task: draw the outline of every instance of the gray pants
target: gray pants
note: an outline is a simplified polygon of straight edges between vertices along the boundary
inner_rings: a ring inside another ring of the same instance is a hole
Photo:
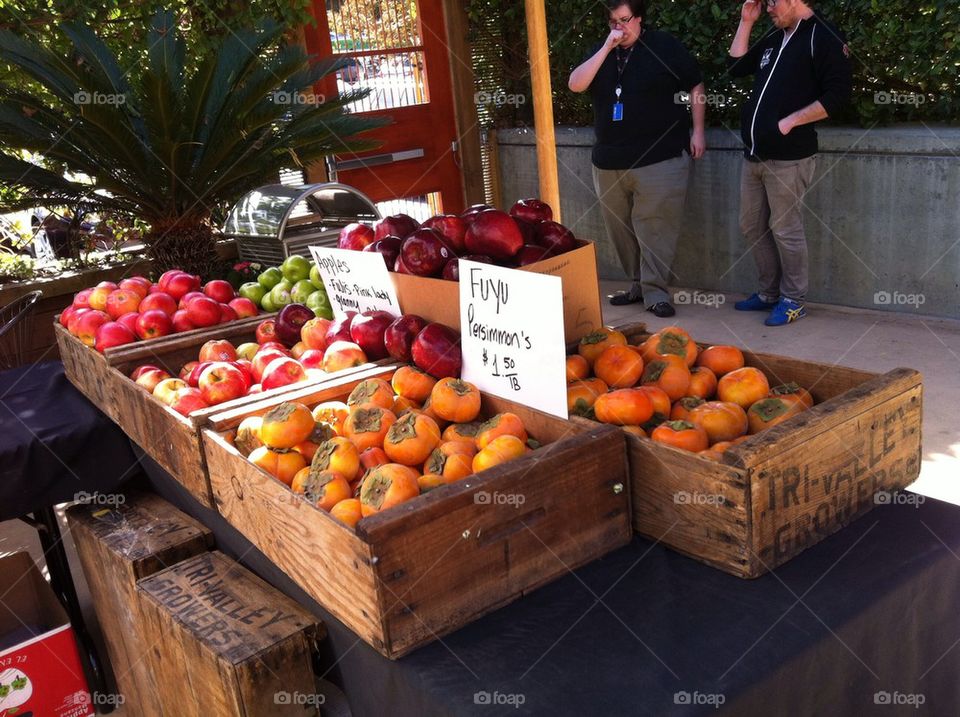
[[[687,191],[691,159],[685,156],[630,170],[604,170],[593,167],[594,184],[600,202],[602,217],[607,234],[614,245],[627,276],[640,283],[647,308],[663,301],[670,301],[668,283],[679,237]]]
[[[805,300],[808,289],[808,252],[803,223],[802,201],[814,175],[816,156],[801,160],[752,162],[744,160],[741,181],[740,227],[752,251],[759,275],[759,294],[761,299],[772,303],[782,297],[801,302]]]

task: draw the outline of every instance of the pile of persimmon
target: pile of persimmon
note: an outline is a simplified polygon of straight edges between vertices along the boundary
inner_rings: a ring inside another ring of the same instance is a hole
[[[312,408],[300,403],[284,402],[264,415],[245,418],[231,437],[235,447],[251,461],[312,503],[352,527],[362,518],[405,502],[421,494],[521,456],[537,445],[528,435],[522,419],[509,411],[481,420],[481,394],[474,385],[456,378],[436,379],[417,368],[405,365],[394,373],[390,383],[381,378],[366,379],[357,384],[345,402],[324,402]]]
[[[769,378],[760,369],[745,366],[743,353],[732,345],[715,345],[701,350],[689,334],[680,327],[670,326],[650,336],[640,345],[630,345],[622,332],[608,328],[602,328],[582,337],[576,354],[566,357],[568,408],[570,413],[621,426],[629,432],[719,461],[726,448],[763,430],[779,424],[813,405],[813,398],[807,390],[793,383],[771,387]]]

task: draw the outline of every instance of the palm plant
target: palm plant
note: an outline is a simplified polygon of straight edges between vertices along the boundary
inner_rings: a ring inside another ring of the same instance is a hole
[[[383,122],[349,114],[343,107],[366,93],[353,92],[324,100],[305,95],[322,77],[343,67],[343,61],[310,58],[299,45],[286,43],[283,29],[271,20],[261,20],[255,27],[230,33],[213,51],[191,58],[171,12],[160,10],[155,17],[134,65],[124,70],[111,50],[85,24],[65,23],[61,28],[73,48],[68,57],[4,30],[0,32],[0,59],[30,78],[31,83],[0,83],[0,182],[17,190],[0,202],[0,213],[36,206],[73,206],[136,217],[150,225],[143,239],[158,270],[177,266],[194,273],[206,274],[216,262],[212,218],[224,207],[257,186],[275,181],[280,169],[294,165],[304,166],[333,153],[352,152],[377,146],[357,136]],[[24,160],[21,149],[40,154],[67,172],[52,171]]]

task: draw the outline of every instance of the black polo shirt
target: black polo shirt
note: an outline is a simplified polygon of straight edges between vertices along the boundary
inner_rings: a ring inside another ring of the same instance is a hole
[[[623,121],[613,122],[613,110],[618,74],[617,49],[611,50],[589,88],[593,100],[596,140],[592,155],[593,164],[600,169],[626,169],[645,166],[681,156],[684,151],[689,151],[690,137],[690,113],[687,105],[676,100],[679,92],[688,92],[703,81],[697,61],[678,40],[666,32],[647,30],[635,44],[621,79],[623,111]],[[603,45],[598,42],[583,59],[591,58]],[[620,49],[621,56],[626,56],[627,50]]]

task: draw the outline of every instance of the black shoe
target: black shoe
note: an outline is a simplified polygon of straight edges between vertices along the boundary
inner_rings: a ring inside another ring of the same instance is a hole
[[[628,291],[618,291],[608,296],[609,303],[614,306],[623,306],[643,302],[643,297],[641,293],[632,289]]]
[[[653,305],[647,309],[649,311],[659,318],[666,318],[673,317],[676,313],[674,308],[670,303],[663,301]]]

